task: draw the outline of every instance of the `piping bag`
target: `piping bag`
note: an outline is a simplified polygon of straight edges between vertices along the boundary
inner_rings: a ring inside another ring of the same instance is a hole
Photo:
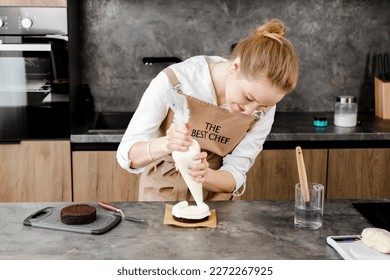
[[[172,156],[175,162],[176,168],[178,169],[187,185],[198,207],[204,205],[203,199],[202,184],[195,182],[192,178],[188,173],[189,167],[195,156],[200,153],[200,146],[196,140],[192,139],[192,142],[189,148],[186,152],[182,152],[176,151],[172,152]],[[186,97],[184,95],[173,92],[171,96],[173,96],[172,100],[169,103],[170,108],[174,111],[174,123],[184,128],[188,122],[190,116]]]

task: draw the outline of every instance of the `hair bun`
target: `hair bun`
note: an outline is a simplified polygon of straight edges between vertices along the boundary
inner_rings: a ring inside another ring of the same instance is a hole
[[[299,71],[299,63],[293,46],[289,40],[284,37],[285,33],[285,28],[283,23],[279,19],[274,19],[257,28],[247,37],[243,39],[234,47],[230,60],[233,61],[238,57],[240,60],[240,74],[248,80],[256,80],[265,75],[271,84],[281,89],[286,93],[290,92],[296,87]]]
[[[255,35],[259,36],[263,36],[273,38],[277,35],[276,37],[284,37],[285,35],[285,28],[283,22],[277,19],[273,19],[271,20],[265,24],[259,27],[255,30]]]

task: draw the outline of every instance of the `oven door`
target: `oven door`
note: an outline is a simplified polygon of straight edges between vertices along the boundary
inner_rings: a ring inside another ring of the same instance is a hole
[[[28,106],[30,102],[41,101],[50,90],[50,84],[52,79],[52,69],[50,56],[51,48],[51,44],[0,44],[0,106],[6,107],[15,106]]]
[[[61,90],[61,86],[56,88],[60,93],[53,93],[54,85],[58,84],[67,88],[68,74],[66,48],[66,44],[49,42],[45,38],[43,43],[39,38],[33,38],[34,42],[22,43],[15,43],[0,44],[0,141],[18,141],[24,139],[34,139],[38,138],[45,139],[49,138],[68,137],[70,128],[69,111],[69,95],[67,90]],[[58,96],[53,99],[53,94]]]
[[[8,37],[9,41],[20,41],[20,43],[6,43],[0,44],[0,106],[23,106],[28,105],[42,99],[55,88],[56,93],[68,94],[68,64],[67,41],[61,38],[39,37],[17,37],[17,39]]]

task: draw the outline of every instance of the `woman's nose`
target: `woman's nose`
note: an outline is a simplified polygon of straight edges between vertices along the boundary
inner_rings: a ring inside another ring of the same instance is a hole
[[[256,110],[257,108],[257,104],[254,102],[252,102],[246,105],[245,106],[245,113],[249,115],[253,114]]]

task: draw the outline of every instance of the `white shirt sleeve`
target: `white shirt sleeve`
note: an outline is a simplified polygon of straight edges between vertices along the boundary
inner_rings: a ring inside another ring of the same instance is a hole
[[[140,101],[139,105],[130,122],[118,147],[116,157],[120,166],[130,172],[136,174],[141,172],[145,169],[143,168],[134,169],[130,167],[131,163],[128,155],[131,148],[136,142],[143,141],[147,141],[152,138],[155,137],[158,130],[168,111],[168,95],[171,91],[171,87],[167,77],[162,71],[153,79],[143,95]]]
[[[268,134],[270,133],[274,119],[275,112],[276,110],[276,106],[274,106],[258,121],[257,121],[250,131],[249,130],[241,141],[231,153],[227,155],[223,158],[223,164],[220,170],[229,171],[233,176],[236,182],[235,192],[246,183],[246,174],[255,162],[256,158],[263,148],[264,143]]]

